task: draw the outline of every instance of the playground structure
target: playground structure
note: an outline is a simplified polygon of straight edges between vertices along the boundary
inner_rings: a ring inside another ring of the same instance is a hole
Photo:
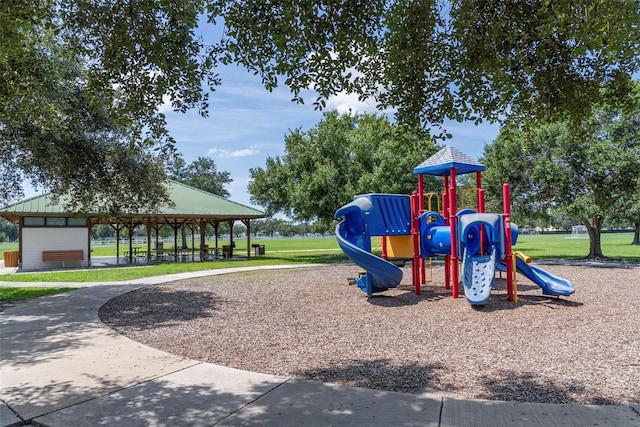
[[[417,296],[426,282],[426,259],[444,256],[445,288],[452,289],[452,298],[458,298],[460,281],[469,304],[484,305],[489,300],[496,270],[506,273],[508,301],[517,302],[516,270],[539,286],[545,295],[566,296],[573,294],[575,290],[570,282],[530,264],[531,259],[522,253],[512,251],[518,236],[518,227],[511,222],[509,185],[503,184],[503,210],[501,214],[485,212],[481,175],[484,166],[452,147],[445,147],[415,168],[413,173],[418,175],[418,190],[409,195],[383,194],[367,194],[355,196],[354,200],[336,211],[335,218],[343,220],[336,226],[336,238],[345,255],[365,271],[357,281],[357,286],[369,296],[396,287],[403,278],[402,270],[387,259],[396,257],[411,259],[413,283]],[[472,190],[475,201],[474,209],[466,208],[458,211],[456,180],[457,175],[476,173],[476,188]],[[444,189],[440,203],[433,211],[432,194],[424,194],[424,175],[443,177]],[[374,235],[382,238],[382,258],[371,253],[371,239]]]

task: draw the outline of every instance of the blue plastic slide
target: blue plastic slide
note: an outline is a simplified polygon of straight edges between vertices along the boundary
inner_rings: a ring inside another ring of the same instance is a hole
[[[460,242],[463,249],[463,261],[462,280],[465,296],[471,305],[485,305],[489,299],[494,284],[497,253],[501,240],[501,219],[499,215],[487,213],[478,213],[468,210],[459,212]],[[486,255],[481,254],[481,230],[485,230],[485,235],[490,247],[485,247],[490,253]]]
[[[336,237],[341,248],[347,257],[366,271],[366,275],[360,278],[357,283],[358,287],[370,296],[374,293],[382,292],[395,287],[401,282],[403,274],[399,267],[365,250],[360,248],[355,244],[344,237],[345,221],[341,221],[336,228]]]
[[[576,291],[571,282],[565,279],[555,276],[539,267],[529,264],[519,257],[516,256],[516,268],[517,272],[523,275],[540,287],[543,291],[543,295],[558,296],[568,296],[573,294]],[[502,271],[506,271],[506,266],[503,262],[498,264],[498,269]]]
[[[489,300],[492,287],[493,287],[495,275],[495,263],[496,251],[494,246],[490,255],[477,256],[470,256],[466,248],[463,257],[463,263],[462,280],[465,296],[470,304],[475,305],[484,305]]]
[[[401,282],[403,275],[401,269],[389,262],[371,253],[371,246],[370,237],[365,226],[362,212],[370,209],[371,203],[368,199],[362,198],[354,201],[338,210],[335,217],[345,217],[336,227],[335,234],[340,247],[348,258],[366,271],[366,274],[357,281],[357,286],[369,296],[378,292],[382,292],[395,287]]]

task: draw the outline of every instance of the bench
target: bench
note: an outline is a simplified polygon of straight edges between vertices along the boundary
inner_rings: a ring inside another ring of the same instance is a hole
[[[84,254],[83,250],[51,250],[47,251],[42,251],[42,262],[56,262],[63,261],[63,267],[65,261],[84,261]]]

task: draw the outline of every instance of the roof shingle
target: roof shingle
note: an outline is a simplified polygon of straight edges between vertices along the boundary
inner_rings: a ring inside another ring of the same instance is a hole
[[[423,174],[433,176],[449,176],[451,168],[456,168],[456,175],[460,175],[485,170],[484,166],[469,156],[450,146],[446,146],[416,167],[414,169],[414,174]]]

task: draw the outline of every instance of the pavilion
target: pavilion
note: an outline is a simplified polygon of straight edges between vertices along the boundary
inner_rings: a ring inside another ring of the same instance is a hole
[[[240,204],[169,179],[167,186],[172,206],[164,205],[153,212],[120,215],[116,217],[98,212],[87,214],[79,214],[66,211],[62,202],[56,201],[51,194],[33,197],[0,209],[0,216],[19,226],[19,241],[18,260],[21,270],[35,270],[59,267],[72,267],[91,266],[91,229],[98,224],[107,224],[114,228],[116,235],[116,263],[121,259],[120,237],[122,230],[129,230],[128,247],[124,247],[124,260],[130,263],[135,261],[150,262],[161,259],[168,259],[191,255],[191,259],[207,259],[211,256],[233,257],[233,226],[236,221],[241,221],[247,229],[247,257],[251,257],[251,219],[265,218],[264,212]],[[174,232],[173,250],[163,250],[158,231],[164,226],[170,226]],[[230,243],[220,250],[218,246],[218,226],[225,222],[230,226]],[[140,226],[146,227],[146,248],[134,247],[132,241],[133,230]],[[191,247],[187,249],[178,248],[178,230],[185,225],[191,232]],[[209,249],[205,241],[206,225],[211,225],[215,232],[215,247]],[[196,254],[195,236],[197,228],[200,232],[200,248]],[[155,242],[152,246],[152,233],[155,229]]]

